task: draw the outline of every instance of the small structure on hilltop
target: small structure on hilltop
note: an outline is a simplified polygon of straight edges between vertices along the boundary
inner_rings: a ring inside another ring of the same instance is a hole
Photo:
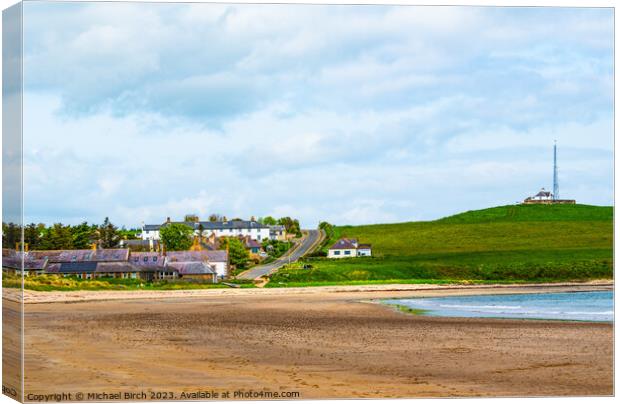
[[[551,201],[553,200],[553,196],[552,192],[548,191],[545,190],[545,188],[541,188],[541,189],[536,195],[529,197],[524,200],[524,203],[541,203],[545,201]]]
[[[372,256],[372,248],[371,244],[359,244],[357,239],[342,238],[329,248],[327,258],[347,258],[351,257]]]
[[[574,204],[577,202],[575,200],[567,199],[559,199],[559,192],[558,170],[557,161],[557,144],[554,144],[553,165],[553,192],[547,191],[543,188],[536,195],[526,198],[523,202],[523,204]]]
[[[540,192],[535,195],[531,197],[527,197],[521,204],[575,204],[577,200],[560,199],[556,199],[552,193],[542,188]]]

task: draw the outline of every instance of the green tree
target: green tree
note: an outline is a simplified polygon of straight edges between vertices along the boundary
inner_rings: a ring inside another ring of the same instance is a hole
[[[136,228],[132,229],[126,229],[124,226],[120,228],[122,229],[118,229],[117,232],[121,239],[127,240],[131,240],[138,239],[137,234],[141,232],[141,230]]]
[[[98,228],[100,244],[102,248],[113,248],[117,246],[120,239],[120,235],[118,234],[117,227],[113,225],[110,221],[108,217],[105,217],[103,224]]]
[[[3,222],[3,248],[7,248],[14,249],[17,243],[21,241],[21,227],[12,222],[7,224]]]
[[[179,251],[188,250],[192,244],[192,238],[194,231],[191,227],[181,223],[173,223],[162,227],[160,230],[160,238],[167,251]]]
[[[28,246],[29,249],[33,250],[39,248],[41,240],[41,236],[44,230],[45,230],[45,226],[41,224],[38,225],[34,223],[31,223],[24,228],[24,241]]]
[[[71,226],[66,226],[61,223],[56,223],[45,231],[41,237],[40,244],[40,249],[45,250],[51,250],[70,249],[74,248],[73,243],[73,235],[71,231]]]
[[[92,244],[96,241],[97,237],[97,232],[96,226],[90,225],[86,222],[80,224],[72,227],[71,230],[73,238],[73,244],[74,248],[79,249],[86,249],[90,248]]]
[[[237,268],[244,268],[249,260],[249,253],[246,249],[242,241],[237,238],[233,237],[221,237],[219,240],[220,245],[220,249],[228,249],[229,255],[229,262]]]
[[[325,221],[319,223],[319,229],[324,230],[327,237],[325,238],[329,240],[333,235],[334,233],[334,226],[331,224]]]
[[[224,218],[221,214],[215,213],[211,213],[213,214],[209,215],[208,220],[211,222],[223,221],[224,219]]]
[[[297,219],[293,219],[289,217],[283,217],[278,220],[278,224],[285,226],[286,232],[290,234],[294,234],[298,237],[302,236],[301,235],[301,232],[299,222]]]
[[[267,216],[258,220],[260,222],[265,225],[275,225],[277,224],[277,220],[273,217],[271,216]]]
[[[277,240],[265,239],[262,243],[263,248],[271,258],[277,258],[281,256],[285,253],[292,247],[292,243]]]
[[[184,218],[185,223],[186,222],[190,222],[194,223],[199,221],[199,219],[198,215],[194,214],[186,214]]]

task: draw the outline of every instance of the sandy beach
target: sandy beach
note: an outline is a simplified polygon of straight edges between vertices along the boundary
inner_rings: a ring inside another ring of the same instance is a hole
[[[495,293],[538,293],[546,291],[607,290],[614,287],[607,282],[583,285],[479,286],[396,285],[291,289],[225,289],[205,291],[25,293],[25,394],[145,392],[164,392],[179,400],[181,393],[212,392],[222,393],[239,391],[299,393],[299,398],[513,396],[613,395],[613,324],[603,323],[485,319],[437,318],[409,315],[377,303],[373,299],[395,297]],[[19,307],[5,292],[4,313],[10,315]]]

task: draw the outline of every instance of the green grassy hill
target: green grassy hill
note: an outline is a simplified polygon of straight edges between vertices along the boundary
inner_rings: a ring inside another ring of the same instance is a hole
[[[609,221],[613,220],[613,208],[605,206],[595,206],[574,204],[576,205],[508,205],[473,211],[469,211],[459,214],[441,219],[435,222],[444,223],[471,223],[494,222],[502,221],[507,222],[540,221]]]
[[[341,237],[358,238],[361,243],[372,243],[374,257],[333,260],[316,259],[292,265],[273,275],[270,286],[287,286],[311,284],[468,281],[479,282],[579,280],[609,278],[613,277],[613,208],[583,205],[512,205],[462,213],[434,221],[358,226],[336,226],[325,248]],[[302,269],[304,264],[312,264],[312,269]]]

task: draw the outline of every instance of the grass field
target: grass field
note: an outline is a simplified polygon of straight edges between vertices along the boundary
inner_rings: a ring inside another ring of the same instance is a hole
[[[360,226],[337,226],[325,249],[341,237],[358,238],[360,243],[372,243],[374,257],[333,260],[318,258],[290,265],[271,277],[270,287],[368,283],[418,283],[422,280],[438,282],[516,282],[609,279],[613,277],[613,208],[583,205],[513,205],[468,212],[434,221]],[[311,269],[302,269],[310,263]]]

